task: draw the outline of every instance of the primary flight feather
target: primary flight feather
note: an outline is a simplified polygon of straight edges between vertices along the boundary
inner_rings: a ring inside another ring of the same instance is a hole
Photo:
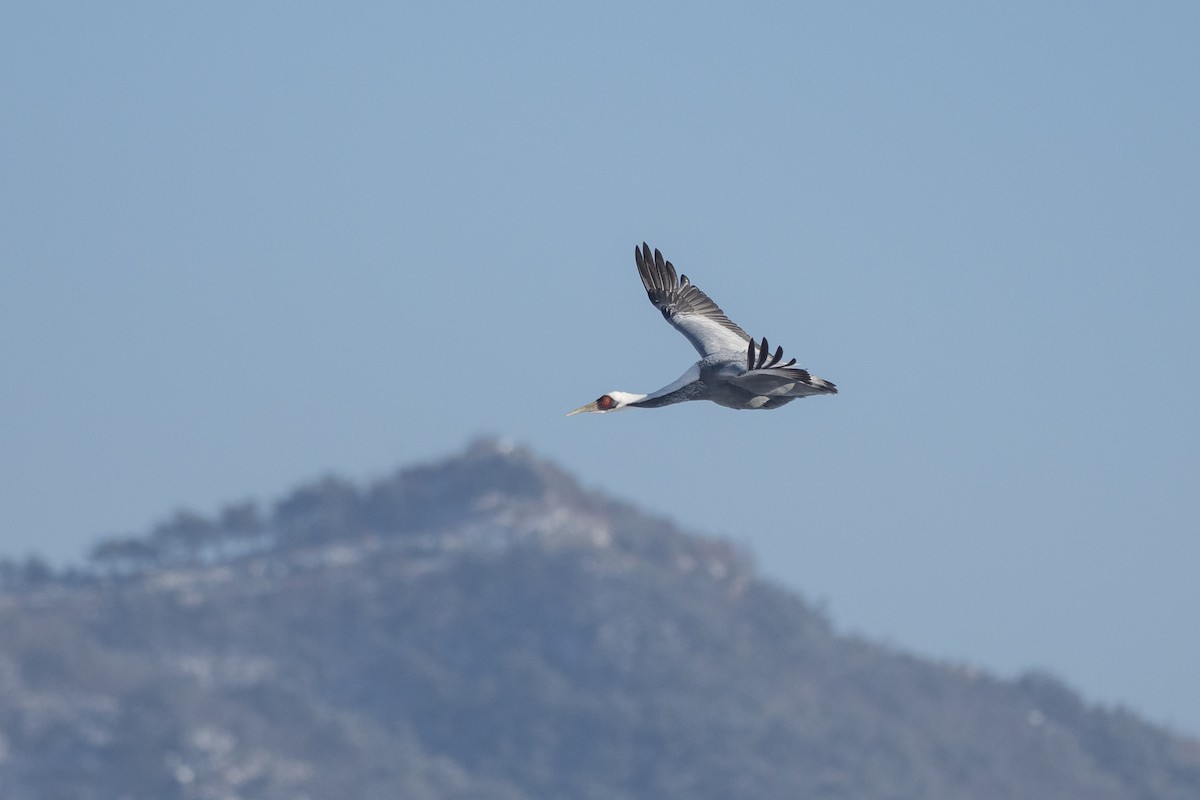
[[[669,323],[684,335],[702,356],[678,380],[650,394],[613,391],[567,414],[586,412],[602,413],[632,407],[653,408],[691,400],[709,400],[734,409],[773,409],[796,399],[813,395],[838,393],[835,385],[796,366],[795,358],[783,363],[783,349],[779,346],[772,354],[766,337],[757,342],[727,317],[720,307],[684,275],[678,275],[672,263],[665,260],[660,252],[644,244],[635,249],[635,258],[640,277],[650,300]]]

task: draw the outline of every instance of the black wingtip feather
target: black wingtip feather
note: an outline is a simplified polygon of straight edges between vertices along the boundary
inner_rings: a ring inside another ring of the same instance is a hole
[[[642,275],[644,280],[647,284],[648,291],[653,283],[653,261],[649,245],[644,242],[643,243],[640,251],[635,245],[635,255],[639,271]]]

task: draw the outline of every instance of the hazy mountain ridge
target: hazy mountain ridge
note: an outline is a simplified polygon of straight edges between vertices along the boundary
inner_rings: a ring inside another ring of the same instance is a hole
[[[968,668],[930,663],[836,633],[805,601],[755,577],[748,558],[726,542],[696,537],[593,492],[523,450],[481,441],[460,457],[400,472],[363,490],[333,478],[300,488],[266,516],[247,504],[231,506],[214,521],[183,513],[146,536],[118,539],[97,546],[94,572],[62,578],[10,575],[11,590],[0,595],[0,796],[7,798],[413,797],[452,798],[816,797],[821,798],[1194,798],[1200,794],[1200,744],[1146,724],[1129,714],[1090,707],[1057,680],[1033,675],[1009,683]]]

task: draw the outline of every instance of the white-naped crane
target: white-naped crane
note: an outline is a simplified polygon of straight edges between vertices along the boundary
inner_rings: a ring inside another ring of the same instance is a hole
[[[674,267],[657,249],[652,252],[644,242],[640,249],[635,246],[635,257],[639,273],[650,300],[669,323],[687,338],[702,357],[678,380],[650,394],[610,391],[596,400],[570,412],[568,416],[583,412],[603,413],[633,407],[654,408],[691,400],[709,400],[726,407],[738,409],[774,409],[796,399],[814,395],[837,394],[836,386],[797,366],[794,358],[784,363],[782,346],[771,353],[766,337],[757,343],[684,275],[678,276]]]

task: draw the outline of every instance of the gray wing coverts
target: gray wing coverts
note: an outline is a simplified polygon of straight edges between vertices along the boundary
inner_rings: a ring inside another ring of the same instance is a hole
[[[797,362],[794,358],[783,364],[778,364],[783,356],[783,348],[779,346],[773,354],[770,353],[768,341],[764,336],[760,345],[751,340],[748,345],[746,371],[732,380],[740,386],[769,396],[786,387],[788,393],[794,396],[801,394],[837,394],[837,386],[831,382],[813,376],[805,369],[794,366]],[[811,391],[798,391],[795,385],[802,386]]]
[[[645,242],[640,248],[635,247],[635,257],[639,273],[650,300],[661,312],[666,319],[674,325],[704,353],[696,332],[685,318],[693,315],[699,318],[706,324],[715,324],[745,341],[750,341],[751,337],[728,318],[720,308],[702,291],[692,284],[686,275],[678,276],[671,262],[665,260],[657,249],[652,251]]]

